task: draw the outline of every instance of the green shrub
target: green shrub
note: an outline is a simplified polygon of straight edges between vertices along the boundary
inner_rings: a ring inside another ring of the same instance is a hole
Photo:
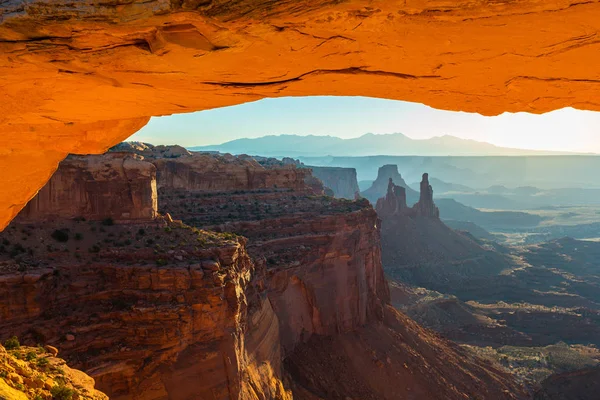
[[[83,238],[83,234],[79,233],[77,233],[74,235],[74,239],[77,240],[82,240]]]
[[[38,367],[44,368],[44,367],[48,366],[49,362],[49,360],[45,357],[41,357],[43,358],[38,358],[36,363]]]
[[[59,242],[67,242],[69,239],[69,235],[67,230],[65,229],[56,229],[51,235],[52,238]]]
[[[6,340],[4,346],[7,350],[12,350],[21,348],[20,347],[20,343],[17,337],[16,336],[12,336],[12,337]]]
[[[61,384],[61,385],[54,386],[50,391],[52,396],[52,399],[57,400],[71,400],[74,394],[74,390],[67,387]]]
[[[37,358],[37,354],[34,351],[30,351],[26,353],[25,358],[26,361],[31,361]]]
[[[106,226],[110,226],[114,225],[114,220],[111,218],[109,217],[102,220],[102,225]]]

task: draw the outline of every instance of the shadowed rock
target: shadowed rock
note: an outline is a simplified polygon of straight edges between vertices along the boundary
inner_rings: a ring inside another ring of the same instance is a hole
[[[396,185],[405,188],[405,197],[408,204],[414,204],[417,200],[419,198],[418,193],[408,186],[398,171],[397,165],[393,164],[387,164],[389,165],[384,165],[379,168],[377,177],[369,189],[366,190],[361,194],[371,202],[371,203],[376,204],[377,200],[383,196],[385,196],[389,186],[389,180],[391,179]]]
[[[428,173],[424,173],[420,185],[420,198],[413,208],[416,215],[427,217],[439,218],[439,210],[435,205],[433,201],[433,189],[429,182],[428,177]]]

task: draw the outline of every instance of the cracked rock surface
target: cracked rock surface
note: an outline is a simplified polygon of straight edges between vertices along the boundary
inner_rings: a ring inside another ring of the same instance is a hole
[[[319,95],[360,95],[420,102],[439,108],[493,114],[522,111],[540,113],[567,106],[598,111],[600,72],[596,67],[599,54],[600,2],[592,0],[445,1],[441,0],[284,0],[276,2],[264,0],[80,1],[0,0],[0,167],[4,172],[0,180],[0,227],[4,226],[47,180],[66,153],[99,153],[132,134],[145,124],[150,116],[183,113],[237,104],[267,97]]]

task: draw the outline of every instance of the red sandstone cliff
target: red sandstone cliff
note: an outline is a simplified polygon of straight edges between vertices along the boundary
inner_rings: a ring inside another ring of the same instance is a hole
[[[84,216],[88,219],[112,218],[116,220],[130,220],[151,219],[155,217],[157,212],[156,169],[151,163],[144,161],[142,157],[125,153],[111,153],[101,156],[70,156],[61,163],[57,171],[35,197],[27,205],[19,215],[19,219],[35,221],[53,218],[74,218]]]
[[[155,146],[134,142],[125,142],[113,148],[113,151],[126,151],[141,155],[154,164],[157,169],[158,188],[179,189],[204,192],[267,189],[289,189],[298,190],[307,188],[303,180],[311,174],[309,170],[297,168],[295,164],[278,162],[274,165],[267,162],[263,165],[253,158],[248,156],[238,156],[190,152],[180,146]]]
[[[202,176],[207,181],[173,180],[184,189],[163,186],[159,192],[158,207],[189,223],[171,222],[161,217],[144,223],[107,225],[98,222],[61,219],[42,224],[14,222],[0,237],[0,295],[10,300],[0,305],[0,331],[8,335],[16,334],[33,343],[42,339],[57,346],[72,365],[86,370],[113,399],[284,399],[341,398],[355,396],[366,399],[400,399],[403,395],[389,379],[379,379],[375,369],[367,369],[369,375],[361,378],[360,392],[351,385],[342,390],[330,383],[346,376],[340,368],[345,364],[360,365],[370,356],[390,348],[389,370],[392,374],[415,367],[428,378],[415,379],[412,391],[429,394],[432,399],[476,398],[482,392],[490,399],[510,399],[520,397],[520,389],[506,376],[476,361],[445,377],[446,372],[456,369],[466,354],[444,341],[416,329],[402,330],[402,316],[389,316],[389,295],[381,264],[378,218],[369,203],[311,195],[304,185],[286,190],[260,188],[242,179],[249,160],[219,161],[210,168],[197,161],[206,157],[183,156],[154,160],[159,173],[187,168],[186,176]],[[265,169],[265,181],[297,182],[293,175],[281,175],[281,170]],[[189,225],[245,234],[250,241],[231,235],[203,231]],[[434,357],[452,361],[445,370]],[[326,385],[336,391],[315,397]],[[306,371],[314,370],[322,374],[305,378]],[[422,354],[424,341],[430,350]],[[336,343],[322,348],[317,343]],[[414,337],[423,334],[426,341]]]
[[[93,227],[100,244],[93,254],[75,249],[82,243],[70,240],[50,253],[45,252],[46,246],[34,247],[33,243],[21,243],[34,254],[18,260],[5,258],[0,275],[0,296],[7,300],[0,305],[0,329],[4,335],[18,335],[23,341],[34,343],[41,341],[55,345],[70,364],[85,371],[96,379],[97,386],[113,399],[187,399],[192,398],[239,399],[288,398],[281,382],[281,359],[276,318],[262,291],[260,274],[246,253],[243,240],[229,240],[213,234],[205,234],[180,224],[123,225],[107,226],[85,222],[72,222],[70,229],[90,236]],[[51,228],[28,228],[34,238],[48,238]],[[14,230],[9,228],[2,238],[7,239]],[[55,261],[41,261],[42,254]],[[174,241],[179,244],[172,249],[167,246]],[[117,237],[117,241],[110,243],[110,237]],[[149,237],[153,244],[147,247]]]

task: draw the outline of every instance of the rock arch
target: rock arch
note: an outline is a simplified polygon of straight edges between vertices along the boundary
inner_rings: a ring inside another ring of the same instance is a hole
[[[47,180],[66,153],[99,153],[137,131],[152,116],[196,111],[246,102],[266,97],[321,95],[360,95],[421,102],[438,108],[476,112],[488,115],[520,111],[540,113],[568,106],[592,110],[600,110],[600,51],[600,2],[595,0],[480,0],[476,1],[412,0],[214,0],[92,1],[0,0],[0,219],[2,229]]]

